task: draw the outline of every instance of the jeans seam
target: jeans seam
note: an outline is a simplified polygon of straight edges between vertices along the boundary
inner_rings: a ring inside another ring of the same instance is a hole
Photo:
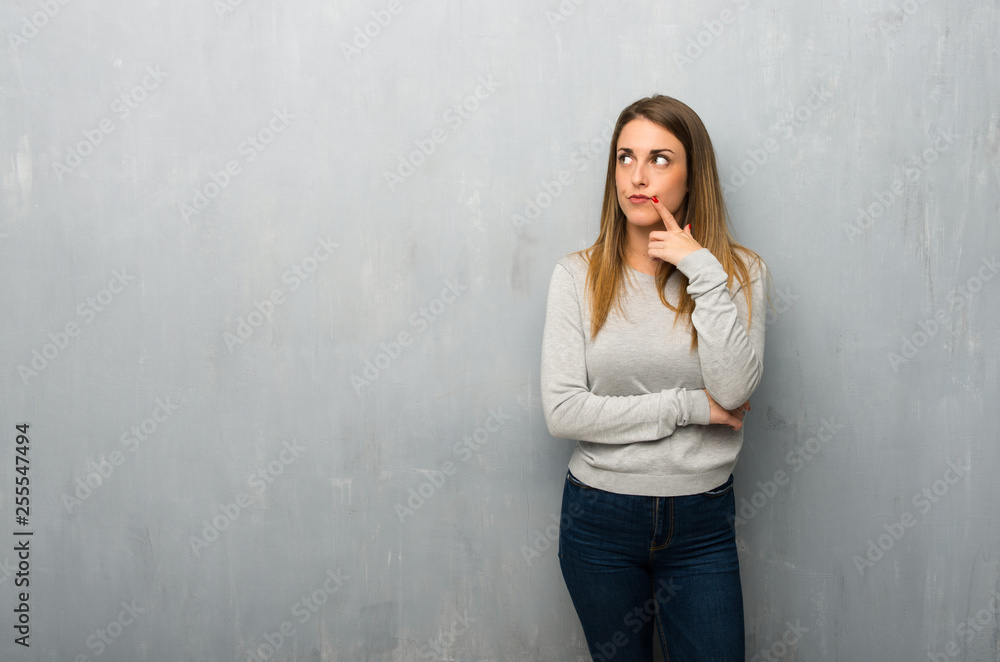
[[[658,533],[659,497],[654,497],[654,507],[652,513],[652,533],[649,557],[649,564],[652,568],[655,551],[662,549],[663,545],[655,546],[655,541]]]
[[[655,618],[662,652],[663,652],[665,662],[669,662],[670,658],[667,646],[665,631],[662,624],[659,601],[656,598],[656,590],[652,573],[650,575],[651,588],[653,589],[654,600],[656,603],[656,607]]]
[[[668,498],[669,514],[669,523],[668,536],[665,545],[669,544],[672,538],[672,535],[674,531],[673,520],[673,508],[674,502],[673,498]]]
[[[658,531],[659,497],[654,497],[654,503],[652,511],[652,532],[649,561],[650,565],[652,565],[653,555],[655,548],[652,543],[655,541]]]
[[[668,508],[667,529],[667,537],[663,544],[656,547],[652,547],[650,560],[652,563],[652,552],[658,551],[667,547],[672,539],[673,529],[673,499],[667,496],[666,498]]]

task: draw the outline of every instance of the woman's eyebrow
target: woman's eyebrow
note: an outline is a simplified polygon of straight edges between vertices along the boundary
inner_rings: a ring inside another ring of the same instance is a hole
[[[668,152],[671,154],[675,154],[673,150],[665,148],[660,148],[658,149],[650,150],[650,154],[655,154],[659,153]],[[626,147],[622,147],[617,151],[632,154],[634,153],[632,149]]]

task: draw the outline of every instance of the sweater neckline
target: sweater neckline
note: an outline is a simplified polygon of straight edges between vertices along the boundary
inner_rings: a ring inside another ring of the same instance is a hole
[[[650,274],[640,271],[636,269],[631,265],[626,262],[626,265],[633,273],[646,280],[655,280],[655,274]]]

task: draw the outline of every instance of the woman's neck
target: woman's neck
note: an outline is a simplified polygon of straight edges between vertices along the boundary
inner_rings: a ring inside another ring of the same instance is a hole
[[[644,227],[629,226],[629,234],[626,249],[626,260],[629,265],[636,270],[646,274],[655,275],[659,261],[655,258],[648,255],[649,234],[653,231],[666,230],[662,222],[656,225]]]

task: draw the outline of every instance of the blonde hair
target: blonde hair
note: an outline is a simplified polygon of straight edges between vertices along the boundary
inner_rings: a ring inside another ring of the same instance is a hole
[[[753,260],[762,261],[759,255],[736,242],[730,231],[729,216],[723,196],[711,140],[699,116],[687,105],[668,96],[656,95],[638,100],[624,109],[619,116],[611,140],[599,235],[592,246],[575,254],[583,255],[588,264],[587,286],[591,302],[591,338],[595,337],[604,324],[612,307],[624,315],[621,305],[621,288],[626,270],[627,220],[619,204],[616,189],[617,142],[624,125],[635,119],[645,118],[668,130],[683,144],[686,154],[688,191],[686,195],[683,214],[677,221],[682,228],[690,222],[692,236],[718,259],[728,275],[727,285],[731,290],[734,277],[741,283],[751,317],[753,313],[749,289],[750,277],[748,262]],[[688,278],[681,272],[680,299],[676,308],[667,302],[663,291],[667,282],[677,267],[666,261],[658,263],[655,279],[661,302],[675,312],[674,326],[680,316],[689,321],[695,302],[687,292]],[[691,351],[697,350],[697,332],[692,325]]]

